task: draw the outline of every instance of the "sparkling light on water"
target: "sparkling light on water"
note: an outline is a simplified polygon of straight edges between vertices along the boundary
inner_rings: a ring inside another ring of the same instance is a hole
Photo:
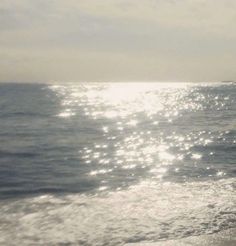
[[[86,164],[91,164],[91,170],[88,175],[99,175],[108,181],[111,175],[116,175],[123,170],[130,170],[129,176],[139,177],[140,173],[139,169],[151,177],[159,179],[164,176],[168,176],[170,170],[179,170],[186,165],[186,162],[194,161],[193,168],[204,158],[203,153],[199,153],[195,149],[199,146],[207,146],[214,143],[216,136],[212,132],[200,129],[190,129],[191,125],[179,125],[178,121],[186,114],[195,113],[199,114],[209,107],[213,107],[217,110],[225,106],[225,102],[229,101],[229,97],[226,97],[221,100],[217,97],[206,94],[202,94],[199,90],[199,86],[191,83],[105,83],[101,84],[88,84],[64,86],[52,86],[51,89],[55,91],[61,99],[61,112],[56,116],[65,118],[85,116],[92,121],[97,122],[96,128],[99,122],[103,122],[101,126],[97,129],[102,135],[96,143],[87,150],[80,152]],[[219,176],[220,171],[215,170],[215,177]],[[207,165],[201,169],[209,170]],[[214,154],[211,152],[206,155],[210,156]],[[153,171],[156,170],[166,170],[159,172]]]
[[[36,155],[14,155],[23,162],[18,167],[20,174],[24,173],[21,185],[28,190],[36,176],[42,179],[34,181],[35,188],[50,190],[47,195],[38,194],[17,199],[4,199],[0,201],[0,245],[6,245],[11,241],[18,245],[51,245],[112,246],[138,242],[167,240],[211,233],[235,227],[236,218],[235,207],[236,201],[235,186],[235,146],[236,142],[235,127],[235,86],[218,84],[164,83],[99,83],[89,84],[45,85],[44,92],[50,95],[46,105],[51,108],[43,112],[42,107],[38,109],[40,114],[30,114],[29,119],[35,121],[29,125],[30,133],[19,134],[22,139],[26,135],[30,140],[27,144],[35,142]],[[10,116],[4,118],[18,117],[22,123],[22,115]],[[8,161],[10,151],[3,153]],[[18,186],[20,180],[12,179]],[[66,188],[61,192],[57,193],[60,188]],[[37,175],[36,171],[41,171],[42,175]],[[30,165],[23,166],[29,160]],[[15,145],[11,142],[10,147]]]

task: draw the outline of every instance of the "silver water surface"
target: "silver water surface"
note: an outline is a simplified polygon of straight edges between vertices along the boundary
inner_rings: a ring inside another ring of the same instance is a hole
[[[2,142],[0,152],[1,169],[0,194],[2,199],[0,203],[1,235],[1,243],[7,244],[12,236],[16,236],[16,244],[23,240],[28,245],[45,243],[54,244],[62,243],[84,245],[122,245],[126,243],[147,240],[161,240],[213,232],[236,225],[235,197],[236,123],[236,86],[232,83],[199,84],[187,83],[96,83],[90,84],[46,85],[1,85],[0,100],[1,113],[0,132]]]

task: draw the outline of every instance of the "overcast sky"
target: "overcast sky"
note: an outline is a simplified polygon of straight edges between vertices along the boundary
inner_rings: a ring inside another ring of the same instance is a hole
[[[75,81],[208,81],[231,80],[236,79],[236,0],[231,0],[0,0],[0,81],[5,82],[9,81],[20,82]]]

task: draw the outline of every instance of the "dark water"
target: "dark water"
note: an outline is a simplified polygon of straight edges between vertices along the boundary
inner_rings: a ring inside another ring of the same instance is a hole
[[[199,84],[172,83],[168,84],[154,83],[139,84],[82,84],[52,85],[0,84],[0,168],[1,228],[3,233],[0,242],[5,243],[20,229],[25,232],[16,236],[19,243],[23,239],[27,245],[46,243],[64,243],[82,245],[122,245],[129,242],[138,242],[144,240],[159,240],[208,233],[236,226],[235,195],[236,157],[236,87],[235,83]],[[15,220],[20,221],[18,225],[13,226]],[[122,213],[127,216],[118,219]],[[57,231],[63,235],[58,236]]]

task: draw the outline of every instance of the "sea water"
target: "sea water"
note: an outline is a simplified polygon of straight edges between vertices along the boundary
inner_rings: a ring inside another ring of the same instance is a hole
[[[0,84],[0,245],[121,245],[134,242],[166,240],[211,233],[236,226],[236,83],[70,83],[68,84]]]

